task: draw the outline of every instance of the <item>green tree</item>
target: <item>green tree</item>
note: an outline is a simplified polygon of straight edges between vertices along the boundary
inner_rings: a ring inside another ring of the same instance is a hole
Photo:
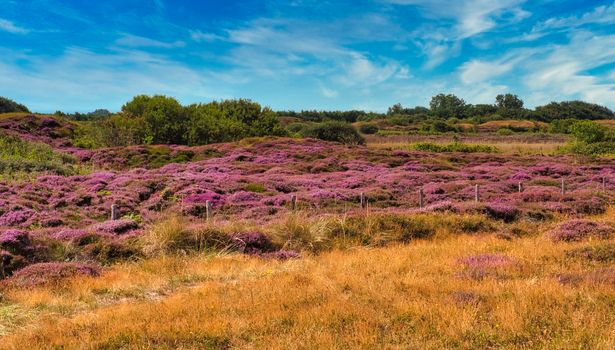
[[[452,94],[439,94],[431,98],[430,107],[431,114],[437,117],[442,118],[448,118],[452,117],[459,118],[466,118],[466,102],[462,99]]]
[[[12,100],[4,97],[0,97],[0,113],[6,113],[21,112],[28,113],[30,112],[28,108],[27,107]]]
[[[496,105],[499,109],[512,110],[518,110],[523,108],[524,103],[518,96],[513,94],[508,93],[506,94],[500,94],[496,96]]]
[[[302,135],[305,137],[310,137],[328,141],[338,142],[351,145],[365,144],[365,140],[363,138],[352,125],[347,123],[330,121],[311,126],[302,131]]]

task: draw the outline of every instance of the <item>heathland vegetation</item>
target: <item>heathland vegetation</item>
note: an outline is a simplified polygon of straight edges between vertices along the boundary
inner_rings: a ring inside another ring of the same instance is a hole
[[[136,96],[116,114],[102,109],[87,114],[34,114],[8,98],[0,101],[0,193],[0,349],[61,348],[114,348],[216,349],[239,348],[460,348],[464,349],[573,348],[612,349],[614,345],[615,264],[615,157],[614,115],[608,108],[579,101],[554,103],[527,110],[521,98],[510,94],[497,96],[493,105],[470,105],[454,95],[439,94],[425,107],[392,106],[387,113],[352,111],[277,112],[245,99],[186,105],[166,96]]]

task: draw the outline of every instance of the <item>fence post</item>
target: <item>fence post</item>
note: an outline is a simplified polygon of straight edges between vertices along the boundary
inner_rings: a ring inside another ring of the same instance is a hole
[[[480,188],[478,184],[476,184],[475,187],[475,201],[478,202],[480,201],[480,194],[479,190]]]
[[[213,216],[213,207],[212,202],[208,200],[207,202],[206,200],[206,220],[210,220]]]
[[[566,194],[566,187],[565,180],[566,179],[562,178],[561,183],[561,194],[564,195]]]
[[[292,195],[291,198],[291,210],[294,211],[296,210],[297,204],[297,197],[296,195]]]
[[[362,191],[360,194],[360,205],[361,209],[365,209],[366,207],[366,198],[364,193]]]
[[[111,207],[111,220],[116,220],[118,219],[118,215],[117,206],[116,204],[112,204]]]
[[[524,183],[520,182],[518,184],[518,191],[519,193],[523,192],[523,184]]]
[[[419,208],[423,208],[424,206],[424,192],[423,188],[420,188],[419,191]]]
[[[606,192],[607,191],[606,178],[604,175],[602,178],[602,188],[603,192]]]

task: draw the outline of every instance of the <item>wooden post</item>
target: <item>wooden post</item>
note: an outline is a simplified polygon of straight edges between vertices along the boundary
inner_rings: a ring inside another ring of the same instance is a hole
[[[424,192],[423,188],[420,188],[419,191],[419,208],[423,208],[424,206]]]
[[[292,195],[291,198],[291,210],[294,211],[296,210],[297,204],[297,197],[296,195]]]
[[[602,188],[603,192],[606,192],[607,190],[606,179],[607,178],[603,176],[602,179]]]
[[[480,191],[479,193],[480,188],[478,184],[476,184],[475,187],[475,201],[478,202],[480,201]]]
[[[116,220],[118,219],[118,215],[117,206],[116,204],[112,204],[111,207],[111,220]]]
[[[213,215],[213,207],[212,202],[208,200],[207,202],[206,200],[206,220],[208,220],[212,219]]]
[[[366,207],[366,198],[364,193],[362,191],[360,194],[360,205],[361,209],[365,209]]]
[[[566,187],[565,180],[566,179],[562,178],[561,183],[561,194],[564,195],[566,194]]]
[[[519,193],[523,192],[523,184],[524,183],[520,182],[518,184],[518,191]]]

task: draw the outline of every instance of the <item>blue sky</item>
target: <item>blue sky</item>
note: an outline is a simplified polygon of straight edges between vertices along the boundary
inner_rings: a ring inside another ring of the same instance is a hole
[[[431,96],[441,92],[454,93],[472,103],[493,103],[496,94],[510,92],[520,95],[530,107],[556,100],[582,99],[615,108],[615,1],[497,0],[339,0],[186,1],[176,0],[114,0],[100,1],[0,0],[0,94],[26,104],[35,111],[50,112],[57,110],[86,112],[99,108],[117,110],[135,94],[164,94],[177,97],[182,103],[205,102],[217,99],[245,97],[277,109],[361,109],[381,111],[398,101],[407,106],[427,105]]]

